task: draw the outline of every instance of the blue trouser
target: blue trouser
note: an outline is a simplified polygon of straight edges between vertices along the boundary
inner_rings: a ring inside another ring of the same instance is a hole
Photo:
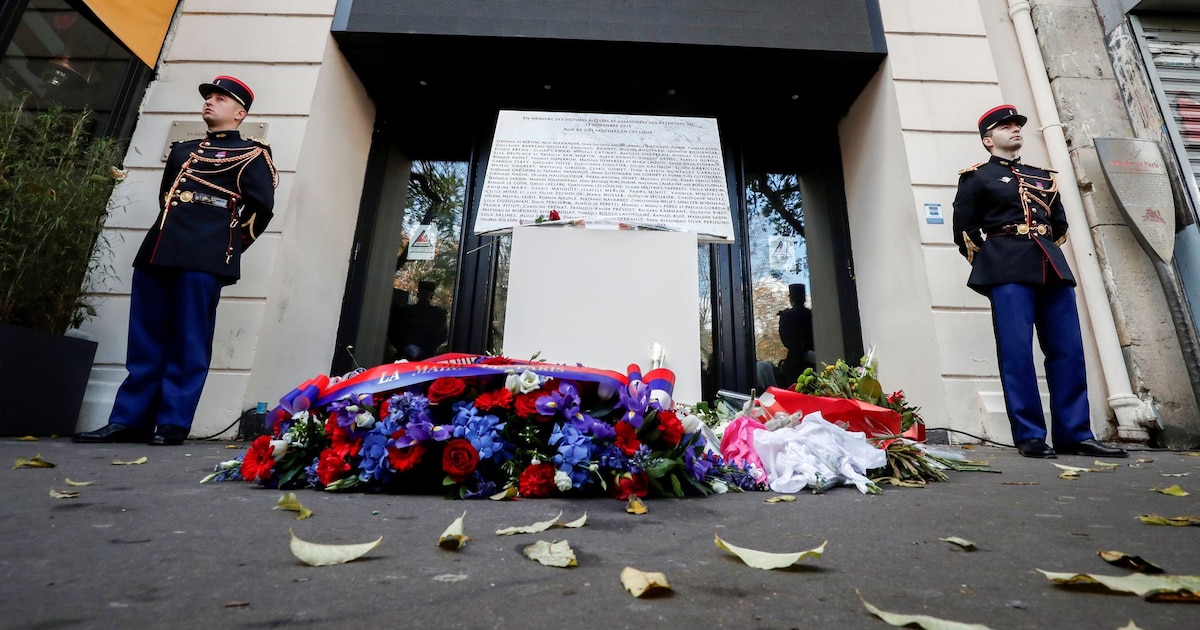
[[[1013,437],[1016,443],[1033,439],[1046,440],[1047,430],[1038,388],[1033,349],[1033,333],[1036,328],[1041,349],[1045,357],[1045,373],[1050,396],[1051,434],[1053,445],[1064,447],[1092,438],[1083,348],[1074,290],[1070,285],[1033,285],[1013,283],[992,286],[990,296],[1002,386]]]
[[[203,272],[174,269],[135,269],[133,276],[126,366],[129,374],[119,388],[109,422],[146,430],[169,424],[189,431],[210,366],[217,307],[222,286],[217,276]]]

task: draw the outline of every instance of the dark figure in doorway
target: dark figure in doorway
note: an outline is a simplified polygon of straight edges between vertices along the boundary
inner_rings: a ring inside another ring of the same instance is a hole
[[[389,313],[387,335],[388,347],[385,352],[385,357],[393,357],[395,361],[406,357],[402,353],[402,335],[405,325],[405,319],[409,305],[409,291],[394,288]]]
[[[448,338],[446,309],[435,306],[430,302],[437,287],[434,282],[419,281],[416,302],[405,309],[399,327],[397,358],[405,358],[411,360],[421,360],[434,356],[441,345]]]
[[[779,333],[781,341],[788,351],[780,365],[778,381],[788,388],[793,387],[806,368],[815,367],[814,338],[812,324],[812,312],[805,306],[806,296],[806,288],[804,284],[797,283],[789,285],[789,296],[791,307],[779,312]]]

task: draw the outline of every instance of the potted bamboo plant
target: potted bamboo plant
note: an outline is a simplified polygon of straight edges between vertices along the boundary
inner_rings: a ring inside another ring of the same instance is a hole
[[[119,168],[124,142],[92,136],[90,129],[94,116],[89,112],[69,112],[57,107],[33,111],[28,95],[0,103],[0,391],[8,401],[21,394],[38,398],[37,412],[10,414],[0,420],[0,435],[62,435],[74,432],[97,343],[66,334],[95,314],[92,291],[110,272],[108,245],[101,232],[110,209],[113,186],[125,176]]]

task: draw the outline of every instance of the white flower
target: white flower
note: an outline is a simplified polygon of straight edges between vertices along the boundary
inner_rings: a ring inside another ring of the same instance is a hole
[[[561,470],[557,470],[555,473],[554,480],[555,484],[559,491],[565,492],[570,490],[572,487],[572,481],[569,475],[565,472]]]
[[[542,385],[541,376],[530,370],[526,370],[520,374],[509,374],[506,378],[505,388],[516,394],[525,394],[536,390]]]
[[[703,421],[699,417],[683,412],[677,411],[677,416],[681,422],[685,433],[690,434],[694,433],[700,430],[703,425]]]
[[[355,416],[355,422],[356,426],[362,429],[370,429],[374,426],[376,419],[369,411],[361,410]]]
[[[279,461],[288,450],[288,443],[284,440],[271,440],[270,444],[274,449],[272,452],[272,456],[275,461]]]
[[[723,481],[717,479],[713,479],[711,483],[712,489],[715,494],[725,494],[728,490],[727,484]]]

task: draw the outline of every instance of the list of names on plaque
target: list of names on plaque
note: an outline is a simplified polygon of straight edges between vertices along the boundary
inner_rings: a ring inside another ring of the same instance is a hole
[[[723,162],[715,120],[694,118],[504,111],[500,116],[488,163],[475,232],[486,232],[529,223],[556,210],[563,219],[603,219],[698,233],[711,240],[732,240],[732,223]]]

